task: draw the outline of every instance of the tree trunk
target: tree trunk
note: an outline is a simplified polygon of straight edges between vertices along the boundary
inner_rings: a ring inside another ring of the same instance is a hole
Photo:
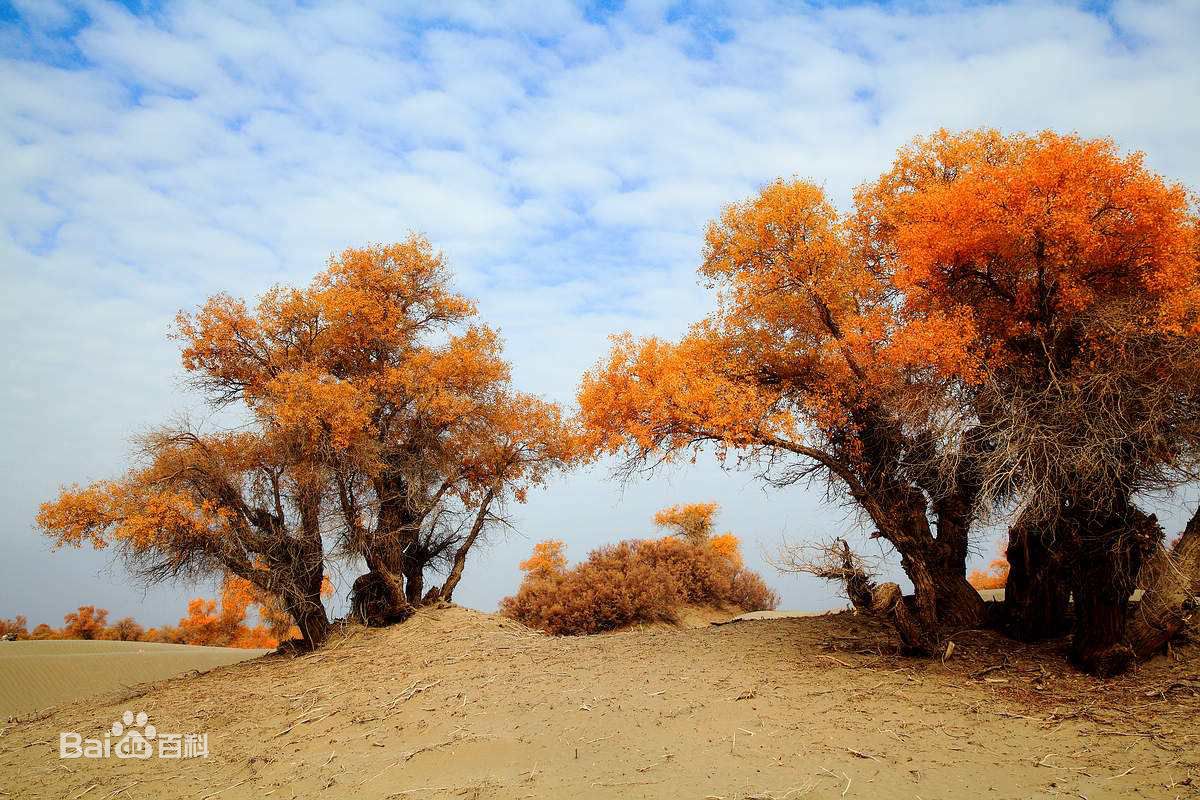
[[[969,498],[957,493],[950,493],[934,502],[937,536],[930,549],[929,568],[936,593],[936,612],[939,623],[960,628],[973,628],[983,624],[986,617],[986,606],[978,591],[967,581],[966,568],[972,512]]]
[[[422,601],[424,588],[424,564],[413,558],[406,558],[404,567],[405,587],[405,596],[409,605],[420,605]]]
[[[1062,554],[1055,549],[1062,544],[1054,542],[1050,531],[1018,519],[1009,532],[1009,543],[1006,554],[1009,566],[1004,599],[1006,632],[1015,639],[1028,642],[1061,637],[1070,629],[1069,616],[1069,577],[1063,568]]]
[[[969,628],[981,625],[986,615],[985,605],[977,590],[966,580],[965,559],[932,555],[925,549],[906,542],[896,542],[897,549],[901,552],[901,564],[914,586],[916,616],[931,641],[936,638],[936,633],[942,625],[960,628]]]
[[[371,626],[382,626],[404,621],[414,612],[413,606],[420,603],[425,561],[415,556],[423,518],[410,506],[409,487],[402,470],[396,467],[375,478],[374,486],[379,502],[378,516],[375,535],[362,541],[362,553],[369,571],[355,580],[351,595],[352,612],[356,618]]]
[[[496,496],[497,488],[494,484],[482,498],[470,531],[456,551],[451,570],[441,588],[439,594],[440,599],[447,602],[452,601],[453,593],[460,580],[463,573],[468,552],[475,543],[482,531],[487,521],[490,505]]]
[[[351,589],[351,607],[352,615],[364,624],[373,627],[380,627],[404,621],[413,614],[413,607],[408,601],[400,578],[390,570],[380,561],[369,557],[368,562],[369,571],[356,579]]]
[[[1093,568],[1087,573],[1095,582],[1084,580],[1076,583],[1075,590],[1076,621],[1071,648],[1071,658],[1083,671],[1102,677],[1112,676],[1125,671],[1133,661],[1134,653],[1126,641],[1125,630],[1128,601],[1128,593],[1110,583],[1102,570]],[[1126,599],[1120,599],[1123,592]]]
[[[901,652],[906,655],[923,656],[933,653],[933,643],[930,639],[928,630],[913,614],[898,585],[894,583],[886,583],[876,588],[873,593],[871,611],[889,620],[895,628],[901,641]]]
[[[1159,538],[1154,535],[1157,522],[1130,505],[1116,513],[1082,521],[1074,554],[1072,584],[1075,606],[1075,623],[1071,651],[1072,660],[1084,671],[1103,677],[1119,674],[1127,669],[1134,659],[1134,653],[1127,640],[1126,629],[1130,600],[1144,555]]]
[[[1143,566],[1138,582],[1144,593],[1128,623],[1128,635],[1131,646],[1138,658],[1149,658],[1162,650],[1166,644],[1180,632],[1197,610],[1197,597],[1200,593],[1200,508],[1186,526],[1180,538],[1170,550],[1159,546]]]
[[[300,648],[304,650],[315,650],[322,646],[327,639],[330,631],[330,626],[327,615],[318,595],[316,599],[307,599],[290,611],[301,633],[302,638]]]
[[[970,584],[965,575],[965,562],[959,567],[949,567],[941,564],[933,574],[937,596],[938,619],[941,624],[960,628],[973,628],[982,625],[986,616],[986,606],[979,592]]]

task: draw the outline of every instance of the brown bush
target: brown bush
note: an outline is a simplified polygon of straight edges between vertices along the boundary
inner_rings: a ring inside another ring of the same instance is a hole
[[[29,639],[29,632],[27,628],[27,618],[23,615],[17,615],[12,619],[0,619],[0,637],[5,637],[13,639]]]
[[[747,611],[775,608],[779,600],[758,575],[744,570],[736,560],[705,543],[701,544],[673,537],[657,540],[624,542],[594,550],[585,561],[572,569],[528,571],[516,595],[502,600],[501,614],[556,635],[592,634],[638,624],[676,621],[678,608],[685,605],[736,606]]]

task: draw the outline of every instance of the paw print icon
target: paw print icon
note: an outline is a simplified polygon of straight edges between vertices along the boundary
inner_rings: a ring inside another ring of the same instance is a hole
[[[114,722],[111,729],[111,735],[119,738],[113,748],[113,753],[120,759],[150,759],[154,752],[153,741],[157,734],[156,727],[148,722],[148,716],[144,711],[140,711],[135,715],[133,711],[127,709],[119,720]]]

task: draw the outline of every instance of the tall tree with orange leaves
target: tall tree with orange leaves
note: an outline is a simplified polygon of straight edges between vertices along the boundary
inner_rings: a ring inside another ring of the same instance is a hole
[[[262,296],[254,310],[228,296],[213,297],[197,314],[179,316],[185,366],[216,403],[243,401],[268,425],[296,432],[304,450],[331,480],[340,524],[334,530],[340,555],[364,559],[368,571],[355,582],[351,595],[354,614],[372,625],[402,620],[423,600],[451,596],[464,570],[468,552],[488,528],[503,520],[502,507],[576,458],[573,430],[556,406],[513,390],[497,332],[478,322],[474,303],[451,290],[449,268],[424,238],[413,236],[401,243],[345,250],[305,289],[277,288]],[[445,584],[425,592],[425,573],[439,566],[449,571]]]
[[[818,187],[802,181],[776,181],[748,201],[730,206],[708,229],[701,275],[717,288],[718,311],[695,325],[679,343],[616,337],[611,355],[585,376],[578,396],[591,445],[601,452],[624,452],[630,465],[654,464],[711,444],[722,461],[732,454],[761,468],[768,481],[783,486],[819,476],[842,488],[875,525],[878,535],[894,545],[916,589],[918,615],[932,647],[940,624],[975,625],[982,619],[983,604],[964,576],[976,487],[970,457],[948,474],[930,469],[929,451],[943,444],[935,428],[913,409],[931,407],[957,380],[970,356],[971,329],[955,314],[903,315],[887,277],[873,271],[855,229],[835,210]]]
[[[859,230],[869,232],[875,271],[891,275],[907,312],[917,317],[957,316],[969,323],[976,360],[963,375],[970,402],[966,419],[988,443],[980,463],[982,503],[1020,502],[1021,515],[1011,534],[1009,590],[1014,632],[1053,634],[1070,590],[1077,606],[1072,655],[1085,669],[1100,673],[1120,672],[1134,655],[1125,640],[1127,603],[1145,558],[1163,547],[1158,522],[1136,507],[1137,495],[1171,488],[1196,476],[1196,444],[1200,439],[1200,402],[1194,377],[1200,364],[1200,273],[1196,208],[1186,190],[1146,170],[1141,154],[1121,155],[1113,142],[1053,134],[1002,136],[990,131],[953,135],[943,131],[904,148],[888,174],[859,191]]]

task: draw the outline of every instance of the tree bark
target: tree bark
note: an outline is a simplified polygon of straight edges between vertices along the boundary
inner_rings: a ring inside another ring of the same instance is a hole
[[[936,569],[932,572],[935,586],[938,618],[940,624],[962,629],[978,627],[984,623],[986,615],[986,606],[979,592],[970,584],[965,575],[965,560],[960,566],[939,564]]]
[[[1009,543],[1006,553],[1009,569],[1004,598],[1006,632],[1015,639],[1028,642],[1061,637],[1069,631],[1069,577],[1063,567],[1062,554],[1056,549],[1062,544],[1054,542],[1052,531],[1019,519],[1009,530]]]
[[[369,570],[355,580],[351,592],[351,610],[353,616],[364,624],[373,627],[380,627],[402,622],[412,615],[413,607],[408,601],[400,578],[387,567],[382,561],[370,556],[367,561]]]
[[[1186,526],[1178,541],[1169,549],[1159,546],[1142,567],[1138,582],[1144,593],[1128,623],[1128,636],[1130,644],[1138,658],[1147,659],[1161,651],[1183,628],[1197,610],[1197,597],[1200,593],[1200,508]]]
[[[317,598],[305,598],[292,605],[287,609],[295,621],[302,637],[299,649],[306,650],[315,650],[322,646],[327,640],[330,630],[330,625],[323,605],[318,594]]]
[[[937,535],[930,548],[929,557],[929,569],[936,594],[937,617],[940,624],[963,628],[980,626],[986,618],[986,606],[978,591],[967,581],[966,572],[970,527],[972,519],[971,499],[974,495],[967,489],[965,495],[958,492],[948,494],[933,503]]]
[[[406,599],[409,605],[418,605],[422,602],[424,587],[424,564],[418,558],[405,558],[404,568],[405,592]]]
[[[384,626],[404,621],[414,613],[413,605],[420,604],[424,564],[409,555],[420,529],[421,520],[409,507],[408,487],[401,472],[391,471],[375,479],[374,488],[380,501],[375,536],[366,537],[359,543],[369,571],[356,579],[351,589],[351,608],[353,616],[368,626]]]
[[[1072,660],[1084,671],[1103,677],[1119,674],[1132,664],[1135,654],[1128,642],[1126,632],[1130,600],[1145,553],[1162,537],[1156,521],[1131,506],[1126,506],[1115,513],[1078,519],[1077,545],[1074,549],[1072,584],[1075,607],[1075,621],[1071,650]]]
[[[492,486],[483,497],[470,531],[456,551],[451,569],[439,592],[439,599],[448,602],[452,601],[453,593],[460,580],[463,573],[468,552],[475,543],[482,531],[486,523],[490,505],[496,495],[496,487]]]
[[[933,650],[933,644],[929,637],[929,632],[913,614],[898,585],[894,583],[886,583],[876,588],[873,593],[872,606],[873,613],[887,618],[895,627],[901,642],[901,652],[906,655],[922,656],[930,654]]]

